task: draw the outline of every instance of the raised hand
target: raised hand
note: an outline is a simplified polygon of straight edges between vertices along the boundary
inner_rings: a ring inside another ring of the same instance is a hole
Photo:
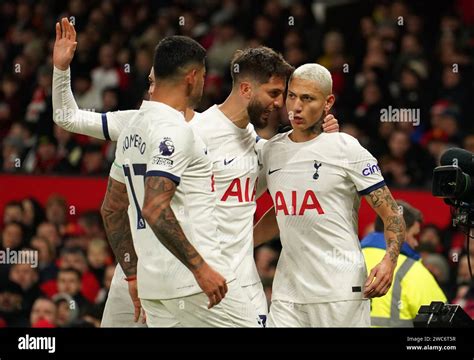
[[[61,23],[57,22],[56,25],[56,37],[53,52],[53,62],[54,66],[61,70],[67,70],[72,60],[77,46],[76,37],[76,32],[73,25],[69,22],[67,18],[62,18]]]

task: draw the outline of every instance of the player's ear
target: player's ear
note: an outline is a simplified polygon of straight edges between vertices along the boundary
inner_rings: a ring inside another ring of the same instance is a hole
[[[192,68],[188,73],[186,77],[186,82],[192,85],[193,85],[196,83],[198,74],[198,70],[196,68]]]
[[[252,96],[252,86],[250,82],[246,81],[243,81],[239,83],[239,89],[240,95],[246,99],[246,100],[250,100],[250,99]]]
[[[331,109],[335,102],[335,95],[333,94],[331,94],[327,96],[325,104],[325,108],[324,109],[326,113]]]

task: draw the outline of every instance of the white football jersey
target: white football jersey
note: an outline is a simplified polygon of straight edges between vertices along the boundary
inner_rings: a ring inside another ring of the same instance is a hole
[[[260,282],[253,255],[253,218],[256,206],[256,191],[259,174],[261,167],[257,154],[265,141],[256,134],[253,125],[249,124],[246,128],[242,129],[233,124],[215,104],[192,121],[190,125],[206,144],[213,166],[213,189],[217,196],[216,216],[218,221],[219,238],[224,256],[231,262],[232,268],[235,272],[242,286],[251,285]]]
[[[221,252],[217,234],[217,224],[214,212],[215,208],[215,194],[211,189],[212,165],[205,152],[205,146],[186,122],[181,113],[163,103],[144,101],[139,111],[126,125],[119,137],[117,144],[116,158],[109,175],[116,180],[126,184],[130,204],[134,209],[131,223],[134,228],[134,244],[138,257],[137,276],[139,297],[146,299],[168,299],[192,295],[202,291],[199,287],[192,273],[157,239],[149,225],[143,218],[141,214],[144,198],[144,184],[145,176],[161,176],[169,178],[178,185],[171,202],[171,206],[187,238],[211,267],[220,273],[229,282],[236,278]]]
[[[358,211],[360,203],[360,195],[365,195],[385,185],[375,158],[351,136],[343,133],[323,133],[308,142],[296,143],[289,139],[289,133],[277,135],[267,142],[262,150],[268,188],[274,203],[282,245],[282,249],[273,283],[272,300],[289,301],[295,303],[320,303],[363,298],[363,286],[367,276],[365,264],[358,237]]]

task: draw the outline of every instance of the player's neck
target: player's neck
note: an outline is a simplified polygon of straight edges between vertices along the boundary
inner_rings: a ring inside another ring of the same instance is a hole
[[[187,107],[184,115],[185,117],[186,122],[190,122],[193,118],[195,114],[195,111],[189,107]]]
[[[150,101],[155,101],[163,103],[185,114],[186,110],[188,106],[188,98],[184,94],[180,95],[176,88],[172,88],[168,86],[160,86],[162,87],[155,86],[154,91],[150,98]]]
[[[232,92],[222,104],[218,105],[219,110],[223,112],[226,117],[236,126],[240,128],[245,129],[249,123],[249,118],[246,106],[242,102],[239,96],[238,96]]]
[[[294,142],[298,143],[302,142],[306,142],[314,139],[322,133],[318,131],[316,133],[313,129],[309,129],[304,131],[294,129],[293,130],[289,135],[290,139]]]

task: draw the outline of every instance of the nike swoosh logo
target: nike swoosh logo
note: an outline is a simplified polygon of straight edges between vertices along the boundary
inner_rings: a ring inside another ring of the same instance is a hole
[[[277,169],[271,170],[269,168],[268,175],[270,175],[277,171],[281,170],[281,168]]]
[[[232,159],[227,161],[228,160],[224,159],[224,165],[227,165],[231,163],[231,162],[235,160],[235,157],[233,158]]]

